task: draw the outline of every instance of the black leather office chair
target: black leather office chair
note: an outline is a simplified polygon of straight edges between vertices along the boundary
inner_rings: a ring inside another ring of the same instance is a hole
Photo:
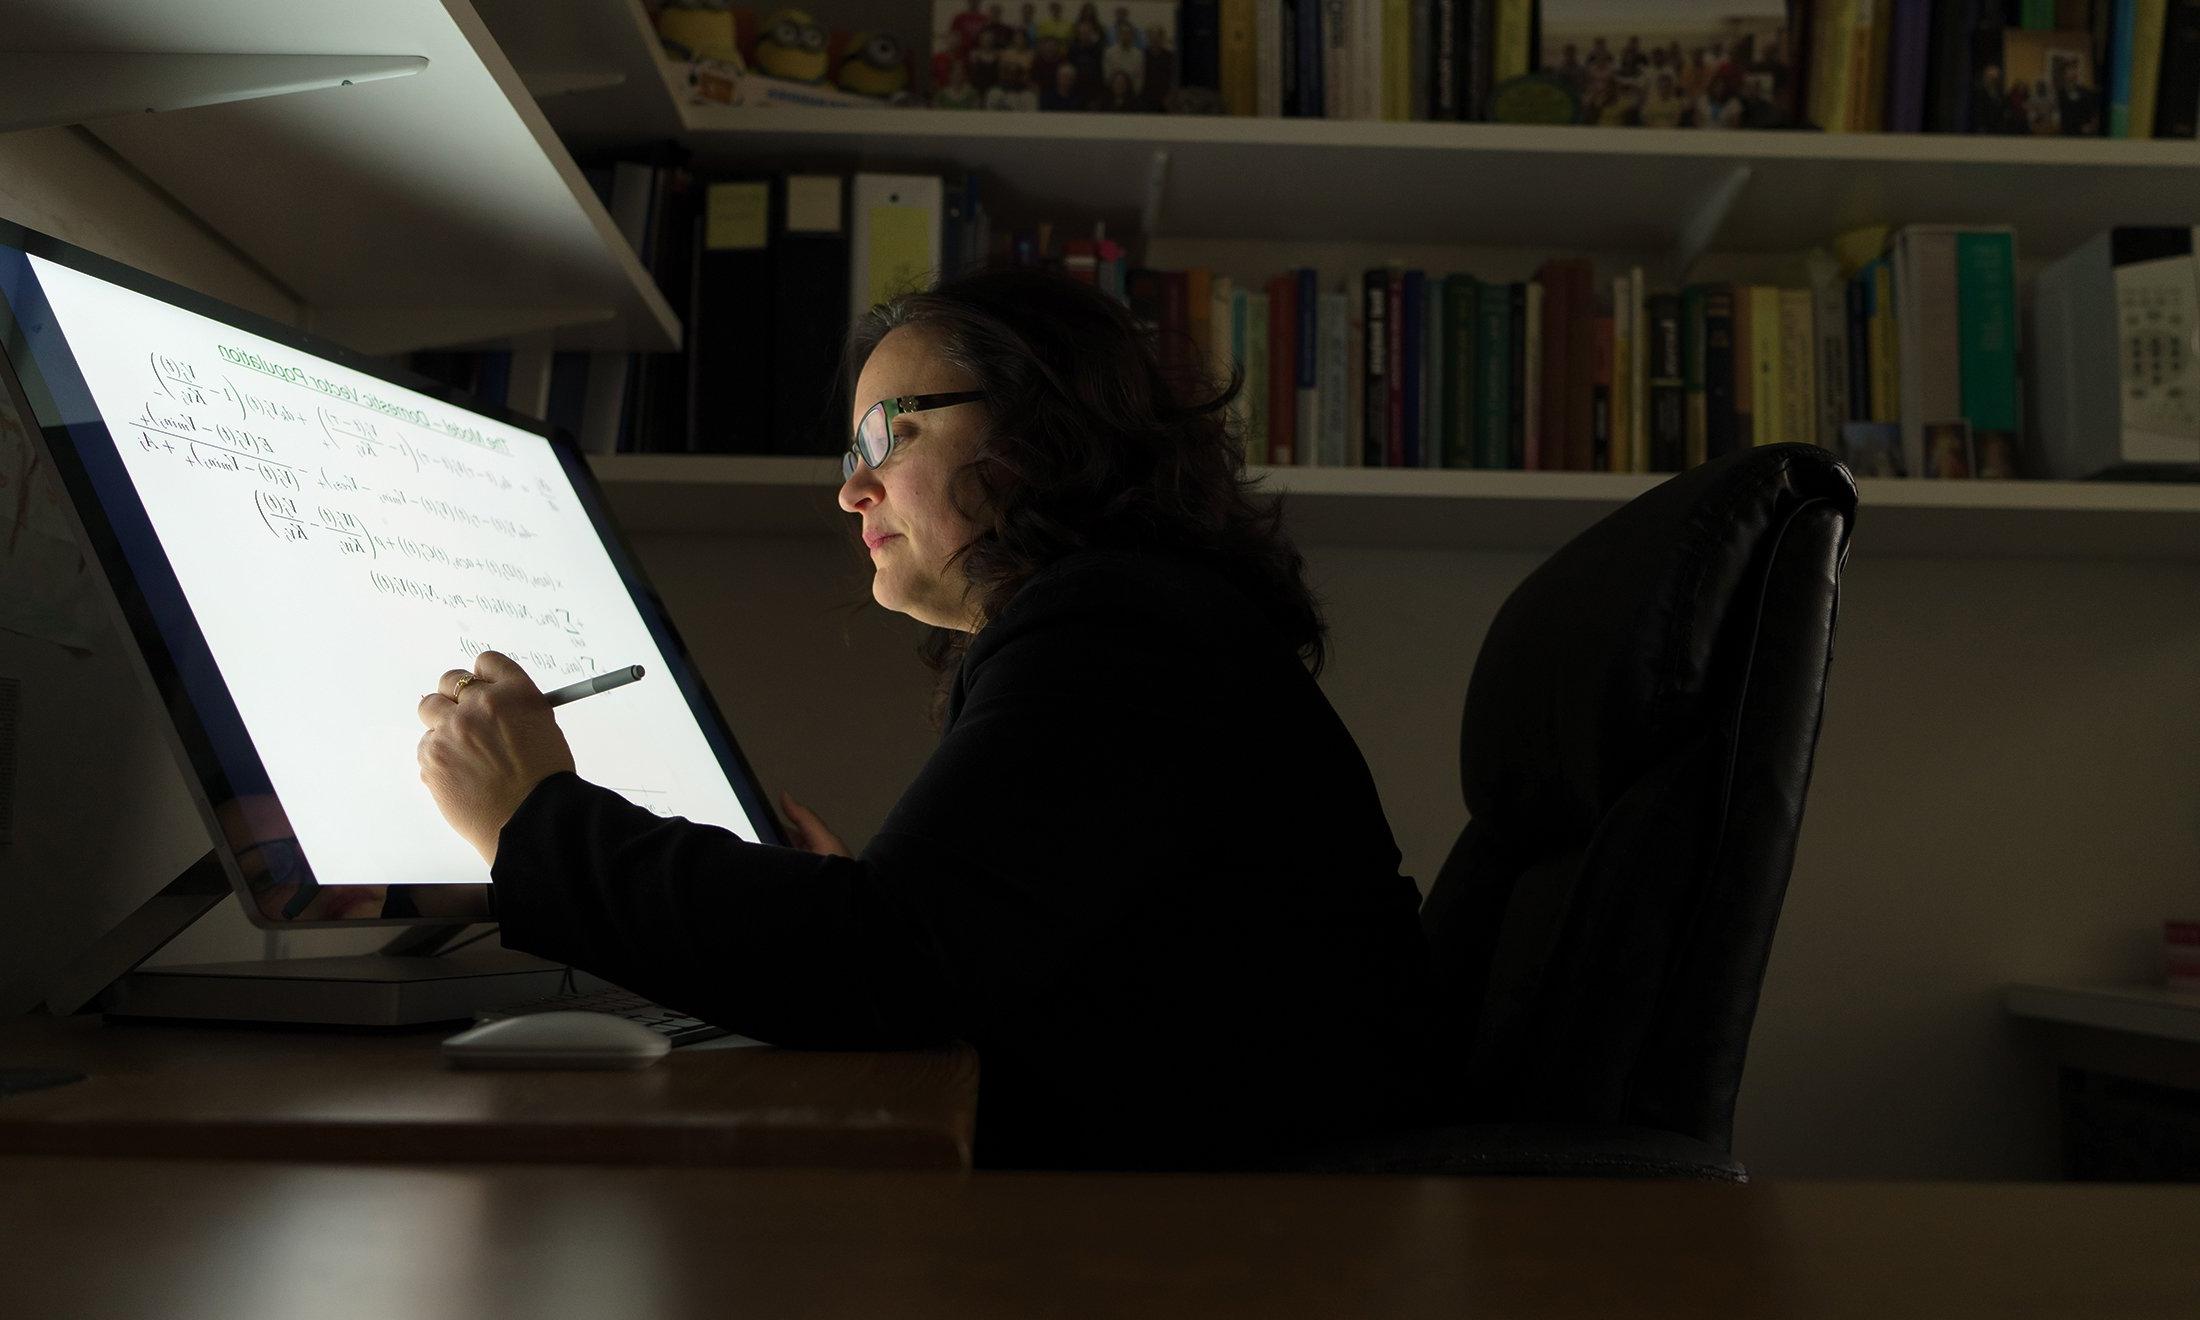
[[[1461,732],[1462,785],[1470,818],[1421,910],[1438,980],[1437,1044],[1449,1125],[1331,1149],[1301,1166],[1343,1171],[1667,1176],[1746,1180],[1729,1150],[1745,1050],[1792,861],[1821,718],[1843,566],[1858,498],[1848,470],[1820,447],[1781,443],[1728,456],[1673,477],[1609,515],[1554,553],[1515,590],[1493,620],[1469,684]]]

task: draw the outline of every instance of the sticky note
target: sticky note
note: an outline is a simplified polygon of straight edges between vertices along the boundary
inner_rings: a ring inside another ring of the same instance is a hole
[[[841,231],[841,177],[834,175],[790,175],[786,180],[786,229],[792,232],[837,233]]]
[[[930,217],[926,211],[910,207],[876,206],[870,209],[868,220],[870,236],[868,305],[874,306],[904,292],[928,287],[934,264],[930,247]]]
[[[705,250],[761,249],[767,246],[768,184],[760,181],[712,184],[706,190]]]

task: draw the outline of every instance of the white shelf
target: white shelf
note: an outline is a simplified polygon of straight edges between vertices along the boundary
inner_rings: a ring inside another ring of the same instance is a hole
[[[2200,559],[2200,484],[1947,481],[1863,479],[1854,553],[1875,557]],[[1402,547],[1550,550],[1665,478],[1654,476],[1591,473],[1329,468],[1255,468],[1268,489],[1282,492],[1292,533],[1308,542]],[[622,527],[634,534],[791,535],[849,536],[850,519],[836,508],[837,459],[748,456],[623,454],[591,456],[590,462]]]
[[[664,60],[636,0],[601,6],[562,0],[559,22],[587,26],[595,60],[622,73],[619,89],[562,96],[544,107],[576,147],[609,147],[678,135],[705,166],[978,169],[995,212],[1108,218],[1113,231],[1146,215],[1155,152],[1168,157],[1151,236],[1535,247],[1658,254],[1797,252],[1853,225],[1922,221],[2014,224],[2024,258],[2058,257],[2110,223],[2190,223],[2200,216],[2200,142],[1914,134],[1841,134],[1153,115],[1035,114],[919,109],[734,108],[685,105],[683,67]],[[550,28],[539,2],[484,0],[501,37]],[[545,70],[574,62],[571,52],[543,56]]]
[[[2165,987],[2125,985],[2062,985],[2018,983],[2005,987],[2005,1008],[2012,1016],[2071,1025],[2084,1026],[2200,1044],[2200,991],[2170,989]]]
[[[191,109],[96,120],[85,127],[303,302],[313,331],[377,356],[432,345],[479,342],[551,328],[557,347],[670,349],[680,340],[678,323],[467,0],[381,0],[369,5],[300,4],[290,0],[34,0],[11,7],[0,43],[12,51],[262,53],[425,56],[428,66],[412,77]]]

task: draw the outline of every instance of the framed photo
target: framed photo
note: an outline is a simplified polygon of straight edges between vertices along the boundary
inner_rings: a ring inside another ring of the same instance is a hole
[[[1968,422],[1960,420],[1928,422],[1923,425],[1924,476],[1930,478],[1967,478],[1974,475],[1976,467],[1972,446],[1972,434]]]
[[[1114,3],[1070,3],[1065,0],[933,0],[932,104],[939,108],[1041,111],[1159,112],[1178,81],[1177,5],[1169,0],[1118,0]]]
[[[1907,475],[1902,458],[1900,428],[1896,423],[1852,421],[1842,424],[1840,431],[1840,457],[1856,477],[1901,477]]]
[[[1761,128],[1789,126],[1794,120],[1796,65],[1784,0],[1731,0],[1716,4],[1598,0],[1546,0],[1542,5],[1537,69],[1564,82],[1577,96],[1577,123],[1662,127]]]
[[[1972,132],[2001,134],[2098,136],[2103,133],[2103,99],[2094,68],[2090,33],[2080,30],[2049,31],[2006,28],[1980,36],[1974,57],[1975,77],[1972,104]]]

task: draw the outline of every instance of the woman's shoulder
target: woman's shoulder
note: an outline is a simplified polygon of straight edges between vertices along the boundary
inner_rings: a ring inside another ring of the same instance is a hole
[[[1267,626],[1251,600],[1232,583],[1220,558],[1190,550],[1106,548],[1078,551],[1039,568],[1021,586],[998,617],[981,632],[977,644],[1004,642],[1018,635],[1072,621],[1128,637],[1145,628],[1181,639],[1187,634],[1258,637]]]

